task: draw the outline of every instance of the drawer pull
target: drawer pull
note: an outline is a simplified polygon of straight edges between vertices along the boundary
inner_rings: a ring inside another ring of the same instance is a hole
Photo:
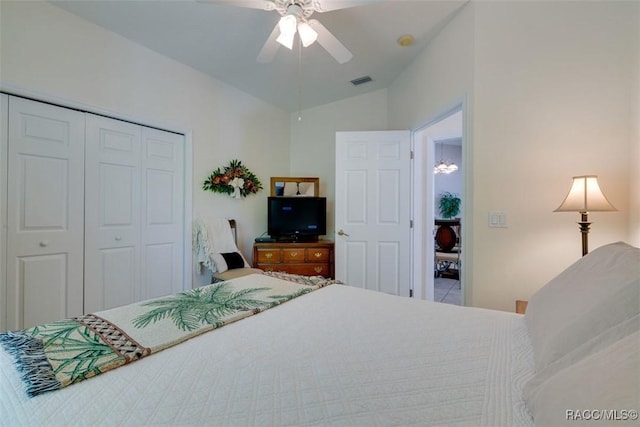
[[[315,252],[314,255],[317,259],[318,258],[322,257],[323,254],[320,252]]]
[[[296,252],[292,252],[291,251],[290,256],[294,258],[297,257],[298,253]]]
[[[317,273],[321,273],[323,271],[323,267],[314,267],[314,271]]]
[[[269,259],[273,257],[273,254],[271,252],[267,252],[266,254],[265,252],[265,258],[268,258]]]

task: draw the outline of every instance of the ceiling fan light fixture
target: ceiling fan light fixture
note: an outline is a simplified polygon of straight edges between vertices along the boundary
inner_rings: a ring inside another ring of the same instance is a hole
[[[304,47],[308,47],[316,41],[318,37],[318,33],[306,22],[301,22],[298,26],[298,32]]]
[[[281,18],[278,25],[280,30],[280,34],[276,40],[277,42],[291,50],[293,48],[293,44],[296,31],[297,19],[294,15],[288,15]]]
[[[286,35],[288,34],[281,33],[279,37],[275,40],[283,46],[291,50],[292,50],[293,46],[294,39],[295,33]]]
[[[282,17],[279,21],[278,25],[282,36],[284,34],[286,35],[295,34],[297,25],[297,18],[293,15],[287,15]]]

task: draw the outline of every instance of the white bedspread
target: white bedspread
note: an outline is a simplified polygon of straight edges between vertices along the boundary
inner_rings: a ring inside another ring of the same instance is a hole
[[[215,426],[274,425],[415,426],[434,425],[506,426],[531,425],[532,421],[521,398],[521,388],[533,371],[532,355],[523,317],[514,314],[419,301],[338,285],[332,285],[251,317],[200,336],[134,363],[63,389],[28,399],[9,356],[0,349],[0,425],[211,425]]]

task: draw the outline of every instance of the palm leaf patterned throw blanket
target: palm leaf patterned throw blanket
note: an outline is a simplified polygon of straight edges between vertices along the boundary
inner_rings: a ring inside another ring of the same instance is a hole
[[[34,327],[20,331],[0,333],[0,345],[12,356],[24,382],[27,395],[31,397],[49,391],[55,390],[100,374],[172,346],[198,335],[260,312],[319,288],[337,282],[319,277],[307,277],[278,273],[267,273],[250,275],[229,281],[194,289],[166,297],[158,298]]]

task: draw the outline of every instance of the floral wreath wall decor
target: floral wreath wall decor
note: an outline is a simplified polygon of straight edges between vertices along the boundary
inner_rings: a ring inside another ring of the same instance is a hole
[[[206,190],[219,193],[227,194],[234,198],[243,198],[250,194],[254,194],[263,188],[259,178],[238,160],[231,160],[228,166],[216,169],[210,175],[203,184],[203,190]]]

